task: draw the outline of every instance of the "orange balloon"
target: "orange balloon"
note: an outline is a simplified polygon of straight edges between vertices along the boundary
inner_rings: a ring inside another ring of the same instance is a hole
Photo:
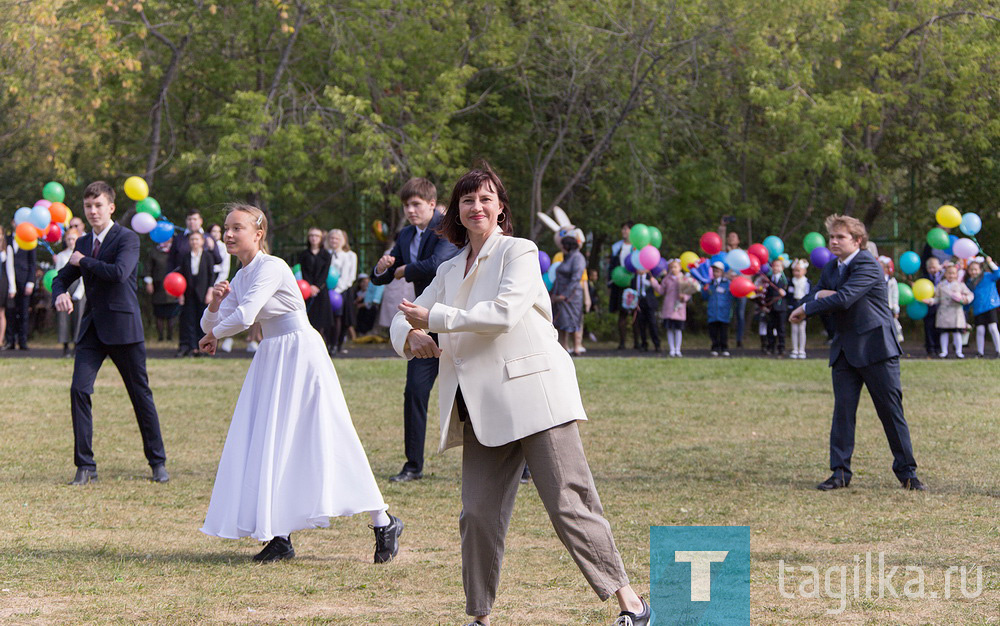
[[[21,241],[28,242],[32,242],[37,240],[39,236],[38,233],[38,229],[29,222],[24,222],[18,224],[15,230],[15,234],[19,237]]]
[[[51,218],[51,222],[59,223],[63,223],[67,221],[67,214],[68,208],[63,202],[54,202],[48,207],[49,209]]]

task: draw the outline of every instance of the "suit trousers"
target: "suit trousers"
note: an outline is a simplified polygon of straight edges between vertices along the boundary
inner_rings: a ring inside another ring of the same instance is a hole
[[[427,421],[427,413],[430,394],[438,374],[439,366],[437,358],[415,359],[408,360],[404,397],[404,449],[407,460],[402,470],[422,474],[424,462],[424,455]]]
[[[144,342],[116,345],[103,344],[91,324],[76,345],[74,369],[70,392],[74,440],[74,463],[79,468],[96,468],[92,447],[92,409],[91,396],[97,375],[106,357],[110,357],[121,375],[132,404],[141,434],[145,456],[151,466],[165,463],[166,459],[157,413],[147,379],[145,346]]]
[[[196,296],[192,297],[189,293],[185,298],[185,302],[181,309],[179,332],[179,347],[194,350],[198,349],[199,342],[204,335],[200,325],[200,321],[206,307],[203,300],[199,300]]]
[[[894,459],[892,469],[898,479],[902,481],[916,476],[916,464],[913,453],[908,426],[903,413],[899,358],[895,357],[858,368],[851,366],[842,352],[832,366],[832,377],[835,399],[833,419],[830,436],[830,467],[834,475],[840,477],[849,482],[852,475],[850,467],[855,441],[856,415],[862,384],[867,387],[884,430]]]
[[[5,312],[7,323],[5,342],[12,347],[16,344],[22,347],[27,347],[27,339],[29,330],[30,296],[25,294],[23,286],[17,291],[12,303],[8,301],[8,307]]]
[[[575,421],[563,424],[498,447],[484,447],[477,439],[470,421],[465,420],[462,477],[462,510],[459,520],[462,547],[463,581],[466,597],[466,611],[471,616],[490,614],[497,591],[507,532],[524,463],[530,466],[534,483],[558,536],[602,602],[628,584],[629,580],[602,508]]]

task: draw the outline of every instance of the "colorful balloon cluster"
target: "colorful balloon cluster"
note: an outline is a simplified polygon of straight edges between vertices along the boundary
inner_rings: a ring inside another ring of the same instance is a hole
[[[158,202],[149,193],[149,189],[145,180],[138,176],[131,176],[124,182],[124,189],[127,197],[136,202],[134,215],[131,221],[131,226],[134,231],[140,234],[148,234],[155,243],[163,243],[172,238],[176,229],[174,225],[162,216],[162,211]]]
[[[63,202],[65,198],[65,189],[60,183],[53,181],[46,184],[43,188],[43,198],[34,203],[32,207],[21,207],[15,212],[14,217],[15,228],[14,237],[19,247],[24,250],[33,250],[41,241],[49,244],[59,242],[72,216],[72,212]]]
[[[779,237],[772,235],[767,237],[760,243],[754,243],[744,250],[738,248],[723,253],[723,244],[721,236],[717,232],[707,231],[699,238],[699,246],[709,257],[700,257],[692,251],[685,251],[679,257],[682,269],[701,282],[706,283],[711,280],[711,265],[720,261],[727,271],[736,271],[744,274],[730,281],[730,292],[737,297],[745,297],[757,291],[751,277],[761,274],[766,275],[770,272],[769,263],[777,258],[781,258],[788,262],[789,258],[785,251],[784,243]]]

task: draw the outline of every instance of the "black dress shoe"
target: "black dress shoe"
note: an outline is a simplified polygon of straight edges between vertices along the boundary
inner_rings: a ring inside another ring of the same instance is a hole
[[[98,475],[96,469],[88,468],[78,468],[75,475],[74,479],[68,484],[73,485],[84,485],[98,482]]]
[[[400,473],[389,478],[389,482],[408,482],[422,479],[422,473],[418,472],[414,472],[407,470],[400,471]]]
[[[614,626],[647,626],[651,623],[652,615],[651,609],[647,602],[641,597],[640,598],[644,609],[638,614],[627,611],[622,611],[614,623]]]
[[[152,476],[151,481],[159,483],[164,483],[169,481],[170,477],[168,473],[165,468],[164,464],[160,464],[152,467]]]
[[[403,531],[405,524],[398,518],[389,513],[390,525],[379,527],[372,527],[375,535],[375,540],[374,563],[378,564],[390,562],[398,553],[399,549],[399,539]]]
[[[817,489],[826,491],[849,487],[849,483],[842,478],[837,476],[832,476],[823,482],[817,485]]]
[[[525,465],[520,478],[520,484],[526,484],[530,482],[532,477],[529,467]]]
[[[294,557],[295,553],[291,543],[289,534],[289,538],[275,537],[265,546],[263,550],[253,557],[253,560],[261,563],[272,562]]]
[[[912,477],[901,481],[902,488],[906,490],[910,490],[923,491],[927,489],[925,485],[916,477]]]
[[[178,358],[188,357],[191,353],[191,349],[189,348],[180,348],[177,352],[175,356]]]

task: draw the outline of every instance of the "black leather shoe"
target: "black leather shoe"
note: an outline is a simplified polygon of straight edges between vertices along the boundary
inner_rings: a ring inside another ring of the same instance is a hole
[[[75,475],[74,479],[68,484],[73,485],[84,485],[98,482],[98,475],[96,469],[86,468],[78,468]]]
[[[901,481],[902,488],[906,490],[910,490],[923,491],[927,489],[925,484],[923,484],[917,477],[914,477]]]
[[[379,527],[372,527],[375,535],[375,540],[374,563],[378,564],[390,562],[398,553],[399,549],[399,540],[404,528],[404,523],[398,518],[390,514],[390,525]]]
[[[404,470],[400,472],[400,473],[389,478],[389,482],[408,482],[422,479],[422,473]]]
[[[833,475],[823,482],[817,485],[817,489],[825,491],[833,490],[848,487],[849,483],[840,477]]]
[[[261,563],[272,562],[294,557],[295,553],[291,543],[289,534],[289,538],[275,537],[266,545],[262,551],[253,557],[253,560]]]
[[[152,467],[152,475],[151,479],[153,482],[162,483],[168,482],[171,478],[165,468],[164,464],[160,464]]]
[[[190,348],[180,348],[177,352],[175,356],[178,358],[182,358],[186,357],[190,355],[192,351]]]
[[[647,602],[641,597],[640,598],[644,609],[638,614],[627,611],[622,611],[614,623],[614,626],[647,626],[651,623],[652,615],[651,609]]]

